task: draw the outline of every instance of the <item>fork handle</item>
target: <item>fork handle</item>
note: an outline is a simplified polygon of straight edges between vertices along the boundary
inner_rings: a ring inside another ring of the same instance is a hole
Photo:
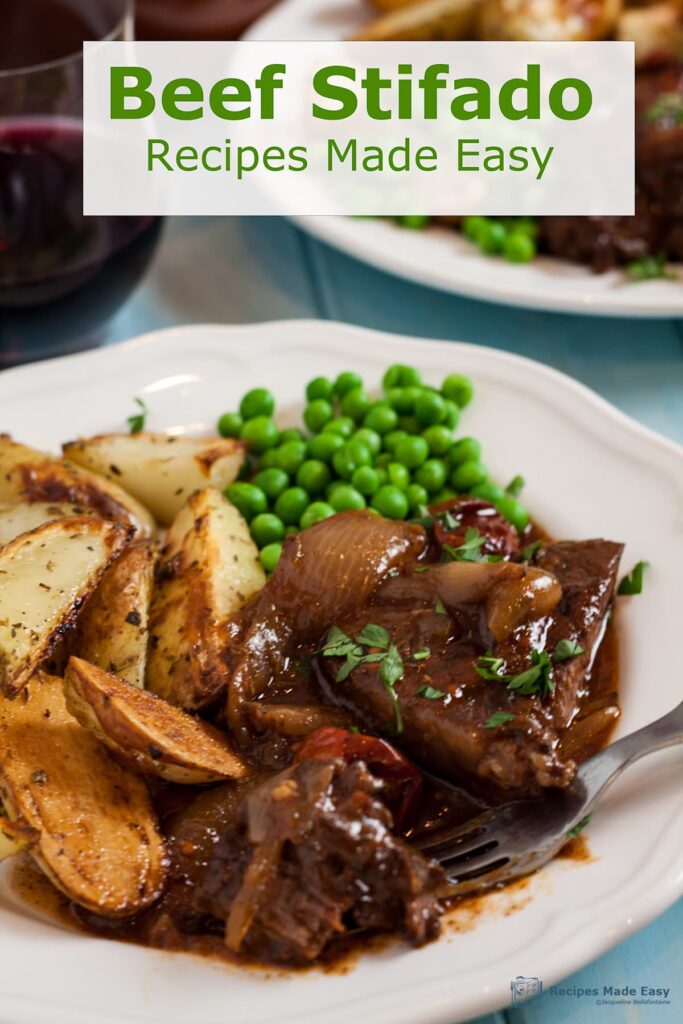
[[[665,748],[683,743],[683,701],[675,709],[654,722],[615,742],[582,764],[577,773],[577,778],[584,783],[589,799],[593,799],[627,767],[646,755]]]

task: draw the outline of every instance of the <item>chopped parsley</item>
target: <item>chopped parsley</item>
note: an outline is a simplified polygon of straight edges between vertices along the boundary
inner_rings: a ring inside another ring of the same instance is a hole
[[[460,524],[458,520],[453,515],[449,510],[447,510],[439,516],[439,520],[444,528],[450,531],[456,530]]]
[[[523,561],[530,561],[538,549],[543,546],[543,541],[537,540],[528,545],[522,550],[521,555]]]
[[[149,414],[149,410],[144,402],[140,398],[136,397],[134,401],[140,409],[140,413],[135,413],[128,417],[127,421],[129,428],[130,434],[137,434],[143,431],[145,426],[147,417]]]
[[[667,262],[666,257],[662,255],[658,256],[654,255],[646,254],[627,264],[625,269],[627,274],[632,281],[637,282],[659,279],[675,279],[675,275],[667,266]]]
[[[645,114],[646,121],[654,122],[662,120],[670,121],[674,124],[683,124],[683,95],[676,92],[667,92],[661,94],[653,104],[648,109]]]
[[[489,556],[483,555],[481,549],[486,542],[487,537],[479,532],[477,528],[467,528],[463,544],[455,548],[448,544],[443,544],[443,560],[447,562],[452,561],[479,562],[501,561],[500,556]]]
[[[480,657],[476,666],[477,673],[484,679],[490,681],[505,681],[505,676],[501,673],[505,663],[503,658],[495,657],[490,653]]]
[[[480,656],[475,667],[478,674],[485,680],[505,683],[508,690],[518,695],[527,696],[537,694],[542,698],[549,696],[554,690],[553,669],[554,665],[571,659],[585,653],[583,647],[574,640],[564,639],[558,642],[551,657],[546,651],[533,650],[529,667],[522,672],[512,675],[505,673],[505,660],[501,657],[496,657],[490,650],[486,655]]]
[[[390,632],[383,627],[373,624],[367,624],[364,628],[360,635],[356,637],[357,643],[372,647],[388,648],[390,642]]]
[[[584,647],[576,641],[568,639],[561,639],[555,647],[553,654],[553,662],[558,663],[572,659],[585,653]]]
[[[448,614],[446,609],[441,599],[442,598],[437,597],[434,607],[434,610],[436,614],[444,615]]]
[[[429,685],[424,685],[415,690],[415,695],[423,697],[429,700],[436,700],[441,699],[447,696],[445,692],[433,687]]]
[[[573,828],[568,831],[567,836],[568,839],[575,839],[580,835],[590,822],[592,818],[592,814],[588,814],[576,824]]]
[[[520,475],[516,475],[506,488],[506,493],[515,498],[519,497],[525,485],[525,479]]]
[[[484,728],[489,729],[495,728],[515,718],[514,714],[504,711],[497,711],[490,716],[488,720],[484,724]]]
[[[398,648],[390,642],[390,633],[383,627],[369,623],[354,640],[335,625],[329,630],[321,654],[325,657],[340,657],[345,659],[334,680],[339,683],[346,680],[357,666],[368,664],[379,664],[379,676],[392,702],[395,716],[395,730],[399,735],[403,730],[403,721],[394,684],[404,676],[404,665]],[[378,653],[367,653],[367,648],[383,648]]]
[[[412,654],[412,659],[417,662],[425,660],[429,658],[431,654],[431,650],[427,647],[417,651]]]
[[[634,567],[630,574],[629,574],[622,579],[618,587],[617,593],[622,596],[637,595],[641,594],[643,589],[643,578],[645,569],[649,567],[649,563],[645,561],[639,561]]]

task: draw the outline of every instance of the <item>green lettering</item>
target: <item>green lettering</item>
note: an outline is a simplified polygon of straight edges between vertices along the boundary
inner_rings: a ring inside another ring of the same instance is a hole
[[[566,78],[558,81],[551,88],[549,94],[549,106],[554,115],[563,120],[579,120],[586,116],[592,108],[592,92],[589,85],[585,81],[574,78]],[[564,103],[564,92],[569,89],[575,89],[577,96],[577,104],[574,110],[567,110]]]
[[[540,64],[529,64],[527,68],[527,78],[512,78],[502,85],[499,96],[499,105],[502,115],[510,120],[535,119],[540,119]],[[514,95],[518,90],[526,93],[526,105],[522,107],[516,107],[513,102]]]
[[[246,119],[250,117],[251,90],[248,84],[241,79],[231,78],[226,78],[215,83],[209,94],[209,103],[211,111],[219,118],[232,121]],[[230,109],[231,104],[244,104],[238,109]]]
[[[204,98],[203,88],[200,83],[193,79],[185,78],[181,78],[170,81],[164,88],[162,94],[162,106],[165,112],[169,117],[180,120],[193,120],[200,119],[203,115],[202,103]],[[181,109],[180,104],[192,103],[201,104],[189,110]]]
[[[335,109],[321,106],[315,102],[313,106],[313,116],[318,119],[331,120],[341,120],[351,116],[357,111],[358,101],[354,91],[342,85],[334,84],[331,80],[335,75],[355,82],[356,78],[355,69],[343,66],[331,66],[320,70],[315,75],[313,81],[314,89],[317,95],[324,99],[328,99],[340,105]]]
[[[169,144],[166,140],[160,139],[148,139],[148,172],[153,172],[153,161],[158,160],[161,162],[165,169],[172,172],[175,168],[165,159],[170,149]],[[161,152],[156,151],[161,148]]]
[[[148,69],[140,67],[112,67],[110,71],[110,118],[115,119],[140,119],[148,117],[155,110],[155,98],[148,89],[152,82],[152,76]],[[132,99],[138,100],[138,105],[132,108],[128,107],[126,101]],[[134,84],[126,84],[127,79],[134,79]]]
[[[456,90],[468,89],[463,95],[456,95],[451,105],[451,110],[454,117],[460,120],[481,119],[490,119],[491,114],[490,110],[491,106],[490,87],[486,81],[474,78],[468,79],[459,79],[456,84]]]

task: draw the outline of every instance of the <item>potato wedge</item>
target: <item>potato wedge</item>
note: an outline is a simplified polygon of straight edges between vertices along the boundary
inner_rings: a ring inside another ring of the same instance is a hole
[[[676,58],[683,50],[683,4],[678,0],[665,0],[645,6],[627,9],[623,11],[618,20],[616,30],[616,40],[633,41],[635,45],[636,66],[646,63],[649,59],[666,55]]]
[[[37,673],[18,701],[0,701],[0,790],[6,811],[13,820],[21,818],[38,833],[38,841],[30,852],[54,884],[78,905],[108,917],[130,916],[150,905],[161,892],[166,872],[166,855],[145,781],[116,762],[103,746],[67,712],[61,679]]]
[[[21,852],[28,847],[35,845],[39,837],[39,833],[21,820],[14,822],[4,817],[0,817],[0,862]]]
[[[226,736],[210,725],[199,720],[151,693],[142,691],[111,674],[78,658],[71,657],[65,675],[65,696],[67,709],[78,721],[121,759],[139,772],[182,784],[198,784],[243,778],[248,774],[248,766],[241,757],[232,750]]]
[[[119,486],[102,477],[50,455],[15,442],[7,434],[0,434],[0,502],[13,504],[26,503],[66,503],[82,506],[105,519],[133,526],[139,537],[153,536],[156,528],[152,516],[142,505]]]
[[[227,671],[222,655],[229,641],[229,618],[263,586],[266,578],[247,524],[237,510],[217,490],[206,488],[191,497],[170,528],[158,568],[150,615],[150,636],[146,680],[147,688],[171,703],[189,710],[199,709],[214,701],[225,687]]]
[[[588,41],[604,39],[613,32],[622,6],[622,0],[550,0],[540,5],[532,0],[486,0],[478,5],[477,37],[485,40],[534,41]]]
[[[79,618],[70,646],[72,653],[138,687],[144,686],[148,638],[148,627],[156,554],[150,542],[139,542],[128,547],[105,572],[97,589],[87,603]]]
[[[63,449],[66,458],[119,484],[148,508],[160,524],[168,526],[193,492],[209,486],[222,490],[236,479],[245,457],[246,447],[242,442],[233,439],[179,437],[150,433],[103,435],[64,444]]]
[[[476,17],[477,9],[480,5],[480,0],[425,0],[421,3],[400,6],[366,25],[353,37],[357,41],[398,41],[402,40],[431,41],[467,39],[472,38]]]
[[[33,530],[49,522],[59,519],[93,514],[91,510],[87,509],[82,506],[70,504],[59,504],[38,502],[30,504],[24,503],[16,505],[5,504],[0,506],[0,548],[22,534]]]
[[[73,624],[84,601],[95,589],[103,572],[130,540],[131,529],[93,517],[76,517],[54,521],[17,538],[0,550],[0,684],[7,696],[14,697],[28,681],[32,674],[50,654],[67,629]]]

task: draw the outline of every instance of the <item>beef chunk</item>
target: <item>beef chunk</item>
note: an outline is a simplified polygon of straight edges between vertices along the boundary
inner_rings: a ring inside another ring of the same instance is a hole
[[[550,544],[537,555],[536,566],[550,573],[561,588],[561,597],[552,609],[519,624],[504,639],[496,641],[490,632],[485,603],[443,607],[434,602],[435,593],[446,594],[438,576],[451,567],[445,566],[388,580],[361,614],[338,625],[353,637],[370,621],[386,628],[403,657],[404,675],[395,685],[402,717],[403,732],[394,741],[424,766],[494,801],[537,793],[545,787],[568,785],[576,771],[574,762],[562,758],[558,748],[560,735],[575,710],[585,675],[613,595],[622,546],[605,541],[589,542]],[[329,694],[359,711],[373,730],[390,729],[395,719],[392,701],[376,663],[360,664],[346,679],[337,683],[338,660],[322,659]],[[561,639],[574,640],[586,653],[552,667],[553,692],[521,696],[508,690],[504,680],[482,678],[477,669],[479,658],[487,652],[500,659],[499,674],[517,675],[530,667],[535,650],[551,654]],[[515,717],[491,726],[491,717],[500,711]],[[428,649],[431,654],[416,662],[411,654]],[[492,575],[506,564],[488,566]],[[424,686],[431,687],[432,700],[424,695]]]
[[[393,834],[392,814],[377,796],[382,786],[361,761],[349,765],[339,759],[304,761],[246,791],[238,816],[219,838],[193,896],[199,913],[224,923],[227,947],[264,961],[300,965],[315,960],[333,937],[357,928],[399,932],[417,946],[438,935],[440,910],[436,889],[443,884],[442,870]]]

